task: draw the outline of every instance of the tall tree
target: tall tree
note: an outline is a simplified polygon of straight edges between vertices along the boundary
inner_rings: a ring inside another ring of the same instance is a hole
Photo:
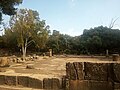
[[[0,0],[0,23],[2,20],[2,14],[9,15],[14,15],[16,13],[16,9],[18,8],[14,7],[22,3],[22,0]]]
[[[21,48],[23,55],[23,59],[25,59],[27,48],[31,43],[36,43],[35,45],[40,48],[44,46],[47,40],[48,36],[48,34],[49,26],[46,25],[44,20],[41,21],[39,17],[39,15],[37,11],[35,11],[28,9],[30,10],[24,9],[20,9],[15,15],[11,17],[10,22],[10,26],[9,30],[11,30],[11,32],[13,35],[17,35],[15,36],[19,47],[21,47]]]

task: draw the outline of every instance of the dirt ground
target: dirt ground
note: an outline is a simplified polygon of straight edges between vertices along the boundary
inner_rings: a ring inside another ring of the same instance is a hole
[[[24,61],[26,62],[16,63],[11,63],[10,67],[4,68],[8,71],[6,72],[4,72],[6,74],[17,75],[15,74],[26,75],[36,78],[43,80],[41,79],[46,78],[60,78],[61,80],[61,76],[62,78],[65,74],[66,76],[66,63],[69,62],[89,62],[98,63],[96,62],[100,63],[98,62],[105,63],[112,62],[112,58],[110,57],[111,58],[107,58],[104,56],[93,56],[95,57],[91,56],[58,56],[48,57],[46,56],[42,57],[44,56],[39,56],[38,59],[31,61],[33,60]],[[2,87],[6,87],[7,86],[0,86],[0,90],[9,90],[9,89],[5,89]],[[32,66],[33,68],[34,69],[29,69],[25,68],[28,66]],[[34,90],[32,89],[27,89],[26,87],[26,90]],[[14,88],[15,89],[10,89],[11,90],[15,90],[16,89]],[[17,89],[16,90],[20,90],[22,89]],[[4,73],[2,72],[0,72],[1,73],[3,74]],[[7,87],[9,88],[10,88],[12,87]],[[23,89],[25,90],[25,88]]]
[[[70,58],[70,56],[66,57],[59,56],[53,57],[46,57],[48,56],[44,57],[40,56],[37,60],[31,61],[27,61],[23,63],[13,63],[9,68],[9,69],[14,71],[15,73],[30,74],[34,74],[41,75],[41,77],[51,77],[49,76],[54,77],[61,77],[66,74],[66,66],[65,66],[67,62],[105,62],[103,63],[108,62],[110,62],[112,59],[104,57],[105,56],[99,57],[75,57],[71,56]],[[26,69],[27,64],[28,65],[32,66],[35,68],[33,69]]]

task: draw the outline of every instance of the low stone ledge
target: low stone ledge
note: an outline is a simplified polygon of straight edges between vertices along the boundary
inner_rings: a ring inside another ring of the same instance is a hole
[[[84,78],[84,74],[83,69],[84,71],[83,67],[83,63],[81,62],[76,62],[72,63],[66,63],[66,77],[71,80],[83,80]]]
[[[90,80],[103,81],[107,81],[108,79],[108,63],[91,63],[87,62],[84,64],[85,74],[85,80]]]
[[[120,83],[114,82],[114,90],[120,90]]]
[[[59,79],[55,78],[50,78],[52,79],[48,78],[44,78],[43,81],[43,89],[52,89],[56,90],[60,89],[60,83]]]
[[[17,84],[17,76],[5,76],[5,84],[9,85],[13,85],[16,86]]]
[[[115,82],[119,82],[120,84],[120,64],[116,63],[117,64],[113,64],[113,70],[114,74],[113,72],[114,76],[114,80]]]
[[[18,76],[17,78],[18,82],[18,86],[19,85],[23,86],[28,87],[28,84],[29,80],[28,76]]]
[[[29,77],[28,80],[28,87],[33,88],[42,89],[43,88],[42,81],[38,79],[32,78]]]
[[[66,90],[114,90],[113,87],[113,86],[111,82],[104,81],[100,81],[86,80],[70,80],[69,83],[69,88],[66,88]]]
[[[0,75],[0,85],[6,84],[5,83],[5,75]]]

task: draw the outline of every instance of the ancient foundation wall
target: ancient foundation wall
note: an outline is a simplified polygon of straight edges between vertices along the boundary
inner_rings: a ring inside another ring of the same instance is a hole
[[[38,78],[34,77],[34,78],[28,75],[14,74],[0,74],[0,85],[20,86],[22,86],[27,87],[40,89],[55,90],[120,90],[120,63],[114,63],[116,62],[110,63],[101,63],[83,62],[75,62],[73,63],[66,63],[66,76],[64,76],[60,79],[61,78],[50,78],[50,77],[42,79],[42,80]]]
[[[66,87],[65,85],[66,90],[120,90],[120,63],[99,63],[83,62],[75,62],[73,63],[67,63],[66,66],[66,77],[65,82],[66,80]]]

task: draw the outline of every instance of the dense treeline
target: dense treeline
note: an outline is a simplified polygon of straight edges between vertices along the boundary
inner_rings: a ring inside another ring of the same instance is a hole
[[[45,52],[49,50],[49,49],[53,49],[53,53],[56,54],[64,54],[62,53],[71,54],[78,54],[76,55],[83,54],[105,54],[105,51],[108,50],[109,50],[109,53],[120,53],[120,30],[118,29],[111,29],[107,27],[100,26],[98,27],[92,28],[88,30],[86,29],[84,30],[82,35],[73,37],[69,35],[65,34],[61,34],[59,31],[55,30],[54,29],[52,34],[49,33],[48,36],[49,37],[45,39],[45,43],[44,47],[40,48],[38,46],[37,48],[35,43],[33,43],[28,47],[28,51],[35,52]],[[6,30],[4,35],[0,37],[0,47],[3,48],[8,49],[6,50],[20,52],[20,47],[18,47],[17,41],[15,37],[15,34],[10,33],[10,30]],[[9,39],[7,40],[6,41],[6,36]],[[40,42],[40,38],[38,41]],[[11,34],[13,35],[10,35]],[[47,39],[47,42],[46,40]]]
[[[119,53],[120,51],[120,46],[119,48],[120,44],[120,30],[118,29],[113,29],[101,26],[97,27],[96,26],[93,30],[92,28],[88,30],[84,30],[83,35],[81,35],[81,45],[84,46],[84,50],[85,49],[87,53],[92,53],[90,54],[95,53],[105,53],[105,50],[109,50],[110,53]]]
[[[58,31],[57,30],[53,30],[53,33],[50,33],[50,28],[47,24],[46,26],[45,20],[41,20],[37,11],[35,11],[28,9],[24,9],[16,10],[18,9],[14,6],[21,4],[23,0],[14,0],[12,1],[8,0],[7,2],[3,0],[1,0],[0,3],[0,10],[1,8],[0,17],[0,25],[2,25],[2,14],[9,15],[11,16],[9,23],[9,26],[5,27],[4,28],[4,33],[1,37],[0,35],[0,46],[1,50],[11,52],[9,53],[18,52],[23,54],[23,58],[24,56],[25,58],[26,52],[39,52],[41,53],[49,51],[49,49],[52,49],[54,54],[64,54],[62,53],[71,54],[105,54],[105,50],[109,50],[109,53],[120,53],[120,30],[118,29],[112,29],[114,22],[112,23],[111,24],[109,28],[107,27],[99,26],[88,30],[86,29],[84,30],[82,35],[78,36],[73,36],[75,37],[66,34],[62,34]]]
[[[88,30],[86,29],[84,30],[82,35],[78,36],[72,37],[68,35],[64,35],[59,33],[55,33],[59,31],[53,31],[53,34],[50,36],[48,44],[49,42],[49,47],[53,49],[55,53],[59,52],[60,53],[77,54],[79,55],[80,54],[105,54],[107,49],[108,51],[109,49],[109,53],[120,53],[120,30],[118,29],[112,29],[107,27],[99,26],[98,27],[92,28]]]

